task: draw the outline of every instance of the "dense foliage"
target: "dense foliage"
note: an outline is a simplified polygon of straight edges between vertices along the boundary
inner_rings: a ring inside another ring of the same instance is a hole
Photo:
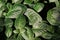
[[[0,33],[4,33],[3,34],[4,37],[3,37],[0,35],[1,38],[0,39],[3,40],[60,40],[60,0],[59,1],[57,0],[47,0],[49,1],[44,0],[42,3],[40,0],[0,0]],[[53,3],[56,5],[54,7],[49,9],[47,12],[47,15],[45,12],[45,17],[44,14],[42,12],[47,9],[43,9],[45,8],[45,4],[46,4],[50,3],[48,4]],[[43,15],[44,17],[41,16]]]

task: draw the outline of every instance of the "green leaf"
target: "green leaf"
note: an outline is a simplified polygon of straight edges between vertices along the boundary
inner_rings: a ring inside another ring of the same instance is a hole
[[[52,25],[59,26],[60,24],[60,7],[58,8],[54,8],[48,11],[47,15],[47,19],[50,24]]]
[[[47,32],[44,32],[44,34],[43,32],[41,36],[46,39],[51,39],[53,35]]]
[[[13,8],[9,10],[7,14],[6,12],[5,18],[16,18],[21,14],[23,14],[26,10],[26,6],[25,6],[21,4],[16,4],[12,7]]]
[[[35,37],[37,37],[41,36],[44,31],[44,30],[37,29],[33,29],[33,31],[35,35]]]
[[[17,29],[13,31],[16,35],[17,34],[21,31]]]
[[[12,34],[12,29],[13,28],[7,27],[5,33],[5,35],[9,38]]]
[[[10,19],[9,18],[5,19],[5,26],[8,27],[12,27],[13,23],[14,22]]]
[[[25,28],[26,30],[24,32],[20,31],[22,36],[25,40],[34,40],[34,34],[32,30],[30,28],[26,27]]]
[[[41,3],[37,3],[33,5],[33,9],[37,11],[38,12],[39,12],[44,8],[44,4]]]
[[[9,11],[10,10],[11,10],[13,6],[11,3],[7,3],[7,5],[6,5]]]
[[[18,34],[18,35],[16,40],[24,40],[24,38],[20,35],[22,34]]]
[[[49,32],[54,33],[54,27],[43,22],[39,22],[33,25],[33,29],[37,29],[49,31]]]
[[[28,30],[27,31],[28,40],[34,40],[34,34],[32,30],[30,28],[26,27],[24,27]]]
[[[29,21],[29,25],[34,25],[35,23],[42,22],[42,19],[40,15],[33,10],[28,8],[24,15],[26,15],[28,17]]]
[[[16,40],[17,38],[16,39],[16,34],[15,34],[10,37],[6,39],[8,40]]]
[[[33,29],[34,34],[35,32],[35,37],[39,37],[40,36],[46,39],[51,39],[53,35],[54,34],[49,33],[45,30],[35,29]]]
[[[24,28],[24,27],[26,24],[26,20],[24,15],[20,15],[17,19],[16,17],[15,24],[15,28],[18,29]]]

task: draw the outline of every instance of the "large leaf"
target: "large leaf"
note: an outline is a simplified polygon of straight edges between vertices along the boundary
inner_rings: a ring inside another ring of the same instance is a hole
[[[32,26],[33,29],[37,29],[49,31],[49,32],[54,33],[54,27],[50,25],[46,24],[48,23],[42,22],[38,22],[33,25]]]
[[[42,22],[42,19],[40,15],[33,10],[28,8],[26,12],[25,13],[25,14],[28,18],[29,19],[29,23],[30,25],[34,25],[35,23]]]
[[[26,28],[25,32],[23,32],[21,33],[22,37],[26,40],[34,40],[34,35],[31,29],[26,27],[24,28]]]
[[[20,29],[24,27],[26,24],[26,20],[24,15],[20,15],[17,19],[16,17],[15,23],[15,27],[16,29]]]
[[[50,24],[52,25],[59,26],[60,24],[60,7],[58,8],[54,8],[48,11],[47,15],[47,19]]]
[[[7,14],[6,12],[5,18],[16,18],[21,14],[23,14],[26,10],[26,6],[25,6],[21,4],[16,4],[12,7],[13,8],[9,10]]]

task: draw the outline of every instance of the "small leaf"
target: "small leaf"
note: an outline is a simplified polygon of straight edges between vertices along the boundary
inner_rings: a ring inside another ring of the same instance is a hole
[[[44,8],[44,4],[40,3],[36,3],[35,5],[34,3],[33,9],[37,11],[38,12],[39,12]]]

